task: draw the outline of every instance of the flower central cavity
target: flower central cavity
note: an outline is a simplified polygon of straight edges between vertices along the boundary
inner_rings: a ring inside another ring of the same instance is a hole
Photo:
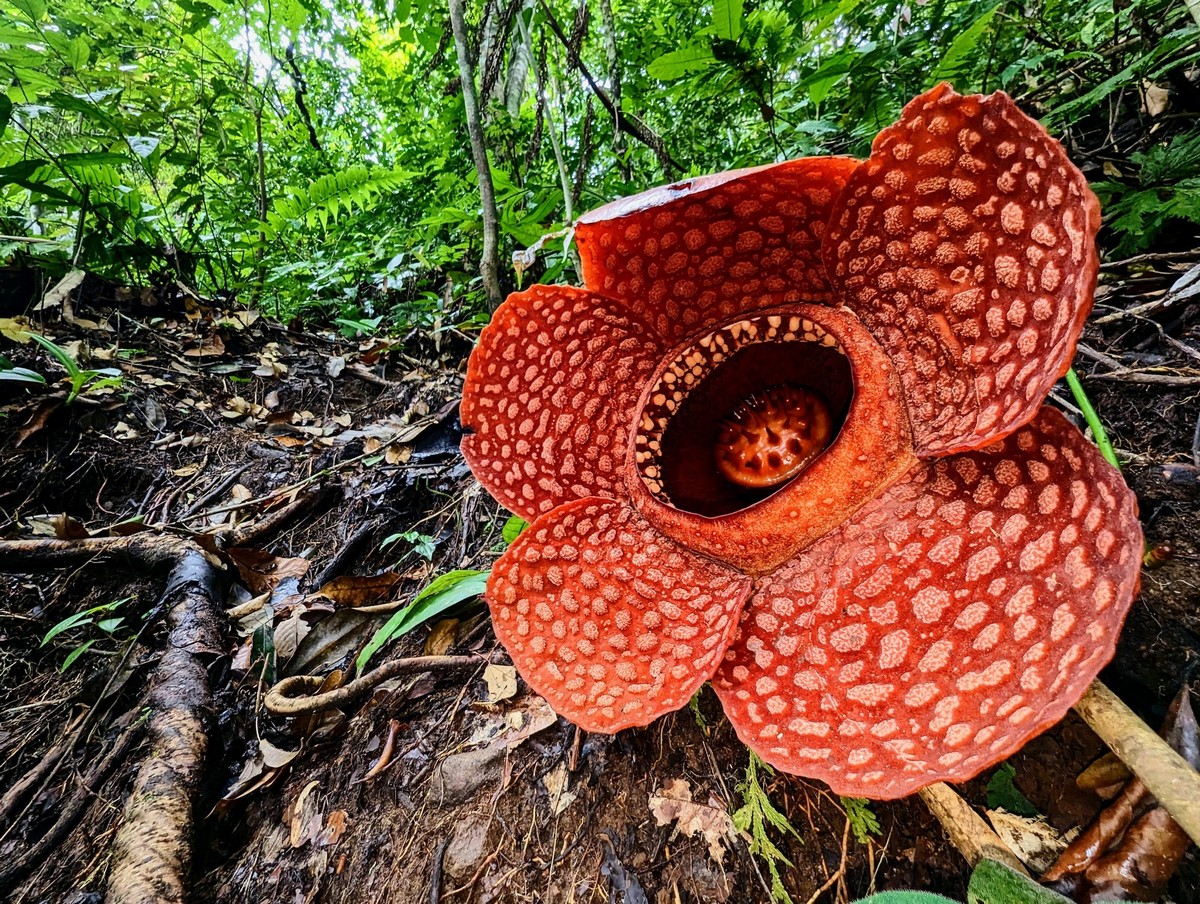
[[[772,487],[785,482],[798,473],[822,453],[832,439],[832,420],[823,399],[811,390],[788,383],[754,394],[739,404],[731,414],[720,422],[716,447],[714,451],[717,468],[726,479],[739,486],[755,488]]]
[[[853,391],[850,366],[839,340],[811,319],[785,314],[765,314],[728,323],[673,354],[653,382],[638,420],[635,448],[637,470],[645,485],[658,500],[679,509],[711,517],[743,509],[771,495],[798,475],[832,444],[848,412]]]

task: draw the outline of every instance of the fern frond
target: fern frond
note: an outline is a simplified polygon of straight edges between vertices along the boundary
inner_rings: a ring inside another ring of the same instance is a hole
[[[410,180],[417,174],[408,170],[372,168],[362,165],[354,165],[340,171],[319,177],[307,186],[293,186],[288,188],[285,194],[276,199],[263,224],[263,231],[268,241],[287,231],[303,228],[326,227],[342,215],[366,209],[380,196]]]

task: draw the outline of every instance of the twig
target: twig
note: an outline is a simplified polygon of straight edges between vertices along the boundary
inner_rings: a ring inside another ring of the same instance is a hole
[[[231,472],[219,481],[213,488],[198,499],[183,512],[183,518],[189,518],[201,509],[222,496],[251,465],[251,463],[245,463]]]

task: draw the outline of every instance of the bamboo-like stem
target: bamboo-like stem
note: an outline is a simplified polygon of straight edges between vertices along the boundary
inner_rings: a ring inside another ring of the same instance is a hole
[[[954,846],[974,868],[984,858],[1001,862],[1025,876],[1030,875],[1025,867],[1004,842],[964,799],[947,784],[939,782],[921,789],[918,793],[933,815],[938,819]]]
[[[1159,803],[1196,843],[1200,846],[1200,774],[1192,767],[1108,688],[1098,680],[1092,683],[1088,690],[1075,706],[1075,710],[1091,728],[1150,790]]]

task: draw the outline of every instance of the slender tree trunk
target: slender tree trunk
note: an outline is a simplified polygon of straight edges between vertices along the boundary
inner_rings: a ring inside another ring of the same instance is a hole
[[[463,5],[463,0],[449,0],[449,10],[459,66],[467,125],[477,174],[482,205],[483,231],[483,249],[480,270],[489,303],[493,309],[502,301],[499,283],[498,243],[498,221],[493,186],[478,104],[476,98]]]
[[[604,30],[606,61],[608,66],[609,86],[613,104],[613,152],[617,159],[617,165],[625,180],[630,181],[632,177],[631,170],[625,152],[625,144],[621,121],[621,87],[618,51],[616,43],[616,24],[610,0],[601,0],[600,5]]]

